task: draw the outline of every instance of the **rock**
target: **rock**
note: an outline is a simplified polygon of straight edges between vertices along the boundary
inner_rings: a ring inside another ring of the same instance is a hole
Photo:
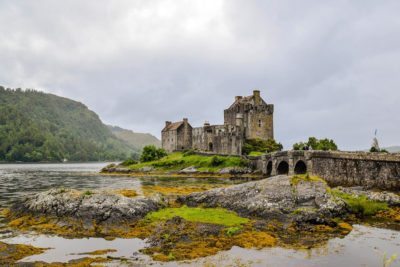
[[[152,166],[147,166],[140,168],[139,171],[144,172],[149,172],[154,170],[155,168]]]
[[[179,173],[196,173],[199,171],[193,166],[189,166],[191,167],[188,167],[179,171]]]
[[[16,203],[12,208],[15,212],[44,215],[53,215],[59,217],[71,217],[85,221],[108,222],[116,222],[126,220],[136,220],[142,218],[149,212],[157,210],[165,205],[164,201],[160,194],[150,197],[140,197],[130,198],[104,191],[90,191],[82,192],[70,189],[51,189],[51,190],[39,193],[28,197],[20,203]]]
[[[177,201],[192,206],[203,205],[207,207],[223,207],[235,211],[244,216],[254,216],[266,219],[277,219],[281,221],[292,220],[299,222],[313,222],[320,223],[347,212],[347,207],[345,202],[332,196],[327,190],[327,185],[322,181],[301,181],[295,185],[291,185],[291,178],[284,175],[279,175],[271,178],[253,182],[246,183],[225,188],[220,188],[179,197]]]
[[[361,196],[362,195],[366,197],[371,200],[376,201],[385,202],[392,206],[400,206],[400,195],[391,192],[385,191],[378,191],[366,190],[361,187],[337,187],[335,188],[345,193],[350,194],[357,196]]]
[[[130,169],[122,167],[117,167],[119,168],[115,168],[114,172],[123,173],[129,173],[130,171]]]

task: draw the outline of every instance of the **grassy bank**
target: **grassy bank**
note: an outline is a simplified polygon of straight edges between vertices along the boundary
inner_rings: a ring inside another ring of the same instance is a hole
[[[170,154],[167,156],[155,161],[143,162],[127,166],[132,170],[140,170],[146,167],[151,167],[159,171],[178,171],[189,167],[193,167],[202,172],[216,172],[224,168],[229,167],[248,167],[248,161],[243,159],[239,157],[229,156],[213,156],[193,154],[187,154],[179,152],[175,152]]]

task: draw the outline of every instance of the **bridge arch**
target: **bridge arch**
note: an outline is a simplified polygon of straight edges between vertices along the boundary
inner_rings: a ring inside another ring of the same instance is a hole
[[[273,164],[271,160],[269,162],[268,160],[266,171],[267,176],[271,176],[273,168]]]
[[[294,174],[306,174],[307,172],[307,167],[306,163],[302,160],[298,160],[296,164],[295,165],[294,170]]]
[[[281,161],[278,165],[277,170],[277,174],[280,175],[285,175],[289,174],[289,166],[288,162],[287,162],[283,160],[284,161]]]

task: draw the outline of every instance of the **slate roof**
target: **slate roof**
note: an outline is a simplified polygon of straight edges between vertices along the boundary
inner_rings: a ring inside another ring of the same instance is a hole
[[[184,122],[182,121],[178,121],[180,122],[176,122],[172,123],[164,128],[162,131],[164,132],[165,131],[177,130],[178,128],[184,124]]]

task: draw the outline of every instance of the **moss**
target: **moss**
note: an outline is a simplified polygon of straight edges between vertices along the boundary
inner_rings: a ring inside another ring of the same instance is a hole
[[[338,228],[339,227],[346,233],[351,232],[353,228],[349,223],[343,222],[339,222],[338,224]]]
[[[177,186],[170,186],[150,185],[146,185],[142,186],[142,190],[145,196],[151,195],[156,193],[160,193],[166,195],[186,195],[195,192],[200,192],[208,190],[217,187],[222,187],[222,185],[201,184],[199,185]]]
[[[249,222],[249,219],[238,216],[236,213],[220,208],[209,208],[191,207],[183,206],[179,208],[168,208],[162,209],[158,211],[150,213],[145,217],[151,221],[167,220],[177,216],[181,217],[188,221],[206,223],[217,224],[227,226],[229,227],[236,226]]]
[[[5,209],[1,209],[0,212],[0,216],[3,217],[7,218],[8,217],[11,215],[11,210],[7,208],[3,208]]]
[[[253,151],[251,152],[250,152],[248,156],[261,156],[265,154],[265,153],[257,151]]]
[[[19,260],[29,256],[43,253],[46,249],[42,248],[37,248],[29,245],[15,244],[8,244],[1,242],[0,243],[0,262],[4,264],[12,264]]]
[[[86,196],[90,196],[94,193],[88,190],[86,191],[82,194]]]
[[[321,182],[325,184],[326,184],[326,181],[323,179],[317,176],[312,176],[308,174],[303,174],[305,175],[295,175],[292,177],[291,178],[291,185],[294,186],[299,185],[297,184],[303,181],[306,182]]]
[[[376,213],[376,217],[382,219],[388,220],[392,222],[400,223],[400,207],[394,207],[386,210],[382,210]]]
[[[371,200],[366,197],[367,196],[362,195],[358,196],[345,193],[341,191],[334,189],[330,191],[334,196],[338,197],[344,200],[350,208],[352,212],[358,215],[363,216],[370,216],[374,215],[380,211],[388,210],[388,204],[384,202],[380,202]]]
[[[105,249],[103,250],[97,250],[90,252],[86,252],[80,253],[77,255],[104,255],[110,253],[117,252],[117,250],[113,249]]]
[[[242,227],[238,226],[234,226],[236,227],[230,227],[226,229],[226,233],[228,236],[232,236],[236,234],[242,230]]]
[[[132,198],[137,196],[137,194],[135,190],[125,189],[121,189],[119,190],[118,190],[113,191],[117,194],[119,194],[129,198]]]
[[[275,237],[268,233],[260,231],[246,231],[235,236],[234,239],[234,244],[240,247],[247,248],[259,248],[268,247],[276,245],[277,241]]]
[[[271,234],[264,231],[256,231],[252,229],[251,224],[247,224],[238,232],[231,227],[227,227],[186,221],[177,217],[158,225],[156,230],[149,240],[154,246],[143,249],[143,252],[149,255],[154,259],[160,261],[182,260],[193,259],[213,255],[222,250],[228,250],[235,246],[239,246],[245,248],[260,248],[268,246],[273,246],[277,244],[276,238]],[[236,231],[229,236],[226,233],[229,229]]]
[[[111,261],[111,259],[104,258],[100,257],[86,257],[84,258],[72,260],[66,263],[61,263],[57,262],[55,263],[35,262],[34,265],[36,267],[85,267],[104,266],[102,265],[94,265],[97,264],[102,264]]]

